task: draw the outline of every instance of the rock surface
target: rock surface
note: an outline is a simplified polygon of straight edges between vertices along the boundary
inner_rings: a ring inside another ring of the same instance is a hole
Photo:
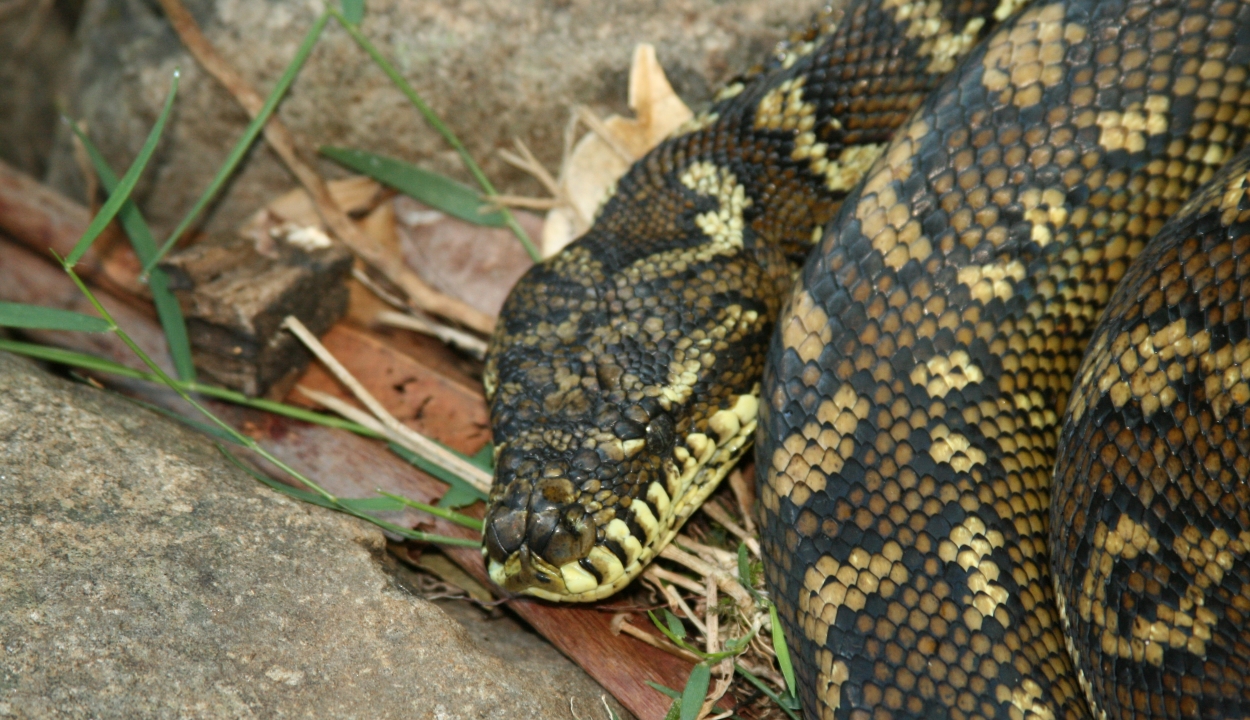
[[[245,717],[568,718],[571,697],[583,718],[603,717],[600,688],[553,651],[503,650],[528,646],[500,640],[493,651],[435,606],[411,595],[387,566],[381,533],[351,518],[303,505],[267,490],[225,460],[205,438],[116,397],[52,377],[23,360],[0,352],[0,647],[0,717],[187,718]]]
[[[501,161],[495,151],[521,137],[553,172],[559,164],[571,104],[589,104],[601,113],[626,113],[627,76],[635,44],[652,42],[675,88],[693,107],[705,102],[727,78],[761,60],[778,40],[807,21],[823,0],[623,0],[606,4],[592,0],[369,0],[362,29],[455,131],[502,192],[546,194],[536,182]],[[87,120],[97,143],[118,172],[132,161],[158,113],[176,67],[184,72],[176,114],[137,194],[148,219],[165,232],[171,229],[204,189],[247,123],[243,111],[186,53],[155,3],[145,0],[87,0],[79,28],[80,53],[74,63],[70,111]],[[456,156],[340,27],[332,22],[278,112],[306,151],[321,145],[349,146],[395,156],[469,181]],[[326,0],[184,0],[211,41],[262,94],[272,87]],[[205,228],[210,231],[230,229],[293,181],[266,147],[252,152]],[[61,132],[48,176],[56,188],[73,192],[80,183],[66,134]]]

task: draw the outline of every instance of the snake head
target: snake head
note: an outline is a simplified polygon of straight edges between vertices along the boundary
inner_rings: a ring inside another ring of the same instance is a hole
[[[673,537],[684,520],[713,488],[745,448],[754,425],[757,403],[754,395],[742,395],[730,408],[716,412],[708,424],[721,430],[720,441],[695,432],[680,438],[676,424],[659,402],[627,403],[623,411],[606,404],[592,415],[594,422],[569,427],[567,433],[553,432],[550,426],[527,426],[497,447],[495,479],[484,526],[484,550],[493,582],[510,591],[558,601],[589,601],[605,597],[626,586]]]
[[[641,444],[629,445],[634,457],[626,457],[625,442],[612,434],[600,435],[594,447],[559,449],[540,438],[521,436],[501,448],[497,457],[496,478],[485,522],[484,547],[492,580],[507,590],[558,600],[591,600],[607,596],[629,582],[652,555],[642,549],[655,543],[660,516],[669,510],[667,492],[662,498],[653,492],[650,500],[637,498],[637,483],[665,474],[657,453],[646,451],[646,429]],[[671,421],[665,416],[653,425],[652,436],[666,432],[671,437]],[[652,450],[671,453],[671,439],[668,448],[659,447],[659,439],[652,441]]]
[[[558,601],[589,601],[608,596],[628,584],[667,543],[747,447],[755,427],[758,381],[773,308],[756,293],[771,299],[791,271],[766,269],[734,245],[717,245],[688,217],[689,237],[624,239],[590,233],[555,257],[530,269],[507,298],[488,351],[484,376],[496,449],[496,474],[486,518],[484,550],[493,582],[510,591]],[[711,197],[698,196],[688,215],[715,207]],[[742,194],[728,187],[725,201],[741,212]],[[705,299],[692,304],[686,296]]]

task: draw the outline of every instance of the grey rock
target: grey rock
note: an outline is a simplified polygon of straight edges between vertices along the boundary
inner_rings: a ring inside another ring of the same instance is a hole
[[[537,653],[508,658],[490,650],[436,606],[411,595],[386,567],[385,540],[378,530],[350,518],[298,503],[265,489],[229,462],[203,437],[119,398],[52,377],[25,361],[0,352],[0,710],[0,718],[254,718],[319,717],[354,718],[568,718],[571,696],[582,718],[604,718],[600,689],[577,670],[534,669]]]
[[[538,184],[501,161],[495,151],[521,137],[550,169],[558,168],[571,104],[589,104],[601,113],[626,112],[627,72],[635,44],[652,42],[677,91],[693,106],[705,102],[727,78],[759,61],[789,30],[805,23],[823,0],[624,0],[608,3],[591,0],[370,0],[362,29],[455,131],[502,192],[546,195]],[[176,114],[136,196],[150,221],[165,232],[173,227],[208,183],[247,123],[242,109],[185,52],[155,3],[145,0],[87,0],[79,28],[80,49],[69,90],[72,112],[88,120],[95,140],[114,167],[128,167],[158,113],[176,67],[184,72]],[[353,147],[398,157],[470,182],[456,156],[342,29],[331,23],[278,113],[305,150],[328,144]],[[214,46],[262,93],[272,87],[324,3],[301,0],[185,0]],[[264,143],[251,154],[204,228],[226,231],[293,182]],[[79,174],[63,132],[51,161],[49,179],[54,186],[78,197]]]

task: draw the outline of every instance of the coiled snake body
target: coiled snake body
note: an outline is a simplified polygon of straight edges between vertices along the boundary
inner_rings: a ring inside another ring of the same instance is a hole
[[[1215,173],[1243,144],[1250,121],[1250,5],[1240,0],[1038,0],[1021,10],[964,0],[868,0],[831,12],[762,70],[724,90],[714,106],[630,169],[586,236],[524,277],[505,304],[486,370],[498,453],[485,541],[492,577],[504,587],[553,599],[594,599],[625,585],[656,554],[756,435],[766,577],[796,657],[800,693],[808,717],[1250,717],[1250,496],[1250,416],[1250,342],[1247,160]],[[811,250],[797,277],[791,263]]]

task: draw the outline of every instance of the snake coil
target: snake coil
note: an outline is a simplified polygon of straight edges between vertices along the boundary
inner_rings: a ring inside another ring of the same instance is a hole
[[[609,595],[638,574],[755,438],[766,577],[795,656],[803,705],[809,718],[1250,717],[1250,489],[1250,321],[1250,206],[1247,158],[1216,171],[1244,145],[1250,120],[1250,5],[1242,0],[1038,0],[1024,9],[969,0],[856,0],[830,11],[762,68],[725,89],[712,106],[627,172],[586,236],[524,277],[505,304],[486,365],[498,462],[485,539],[491,576],[506,588],[562,601]]]

